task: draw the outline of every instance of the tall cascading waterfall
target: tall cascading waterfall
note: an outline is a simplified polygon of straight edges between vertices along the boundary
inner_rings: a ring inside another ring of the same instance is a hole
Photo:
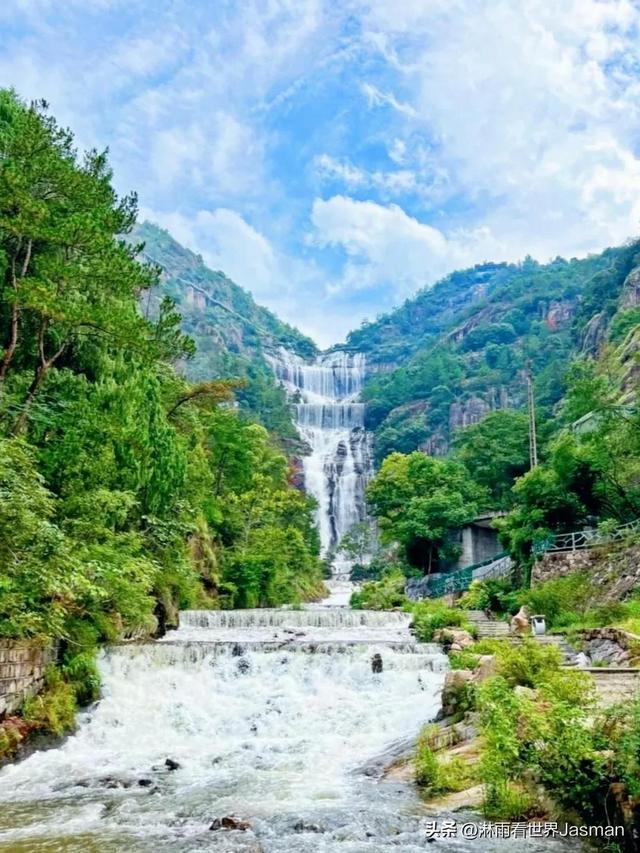
[[[311,364],[281,347],[270,359],[274,372],[295,405],[297,430],[311,451],[303,459],[304,489],[318,501],[317,519],[323,555],[334,554],[342,538],[354,524],[366,519],[365,489],[372,472],[371,440],[364,427],[364,404],[359,401],[365,378],[365,356],[360,353],[333,352],[321,355]],[[347,561],[334,556],[332,573],[337,582],[348,580],[351,566]]]

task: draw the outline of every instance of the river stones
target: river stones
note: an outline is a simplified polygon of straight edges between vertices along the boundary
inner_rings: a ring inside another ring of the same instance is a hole
[[[165,761],[165,765],[169,772],[175,771],[181,768],[180,763],[168,757]]]
[[[383,662],[382,657],[378,652],[372,656],[371,665],[372,671],[375,675],[383,672]]]
[[[300,819],[295,824],[293,828],[295,832],[306,832],[321,833],[325,831],[323,827],[318,824],[314,823],[310,823]]]
[[[251,828],[251,824],[247,821],[241,819],[233,815],[229,815],[221,818],[215,818],[209,827],[210,831],[228,830],[245,831]]]
[[[442,708],[445,716],[450,716],[457,713],[465,702],[467,686],[469,682],[473,679],[473,672],[469,670],[451,670],[446,675],[442,695]]]

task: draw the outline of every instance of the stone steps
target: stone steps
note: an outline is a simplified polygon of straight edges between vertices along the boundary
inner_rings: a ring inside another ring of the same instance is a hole
[[[606,707],[631,698],[637,695],[640,689],[640,669],[634,668],[598,668],[585,669],[594,679],[600,704]]]
[[[508,623],[501,621],[491,619],[482,611],[474,610],[470,610],[466,612],[468,620],[475,628],[479,639],[490,638],[499,638],[508,637],[510,632]]]

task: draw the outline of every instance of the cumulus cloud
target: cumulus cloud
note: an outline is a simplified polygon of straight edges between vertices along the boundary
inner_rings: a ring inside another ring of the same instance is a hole
[[[384,45],[385,57],[392,47],[397,57],[395,83],[417,116],[396,137],[391,151],[406,165],[412,162],[411,135],[419,128],[438,143],[438,160],[452,178],[451,194],[462,193],[482,207],[475,224],[486,224],[510,245],[521,249],[529,238],[529,251],[543,257],[558,253],[581,253],[623,240],[637,230],[639,217],[637,135],[640,112],[638,68],[640,9],[628,0],[577,0],[551,5],[542,0],[528,0],[520,4],[467,0],[450,3],[394,3],[382,0],[363,11],[365,23]]]
[[[332,293],[382,287],[392,288],[396,298],[405,296],[420,286],[433,282],[449,270],[478,261],[504,250],[493,237],[488,229],[460,232],[447,236],[440,230],[411,217],[398,205],[384,206],[371,201],[359,201],[339,194],[327,200],[316,199],[313,205],[311,220],[314,229],[310,238],[317,247],[339,247],[345,252],[346,259],[340,280],[333,282]]]
[[[373,314],[456,267],[482,260],[581,255],[636,235],[640,218],[640,8],[635,0],[521,0],[343,0],[247,0],[241,4],[178,0],[68,0],[14,0],[1,6],[0,85],[15,85],[26,98],[46,97],[61,122],[74,128],[80,147],[109,145],[118,188],[137,188],[143,204],[180,238],[284,316],[327,339],[336,339],[365,314]]]

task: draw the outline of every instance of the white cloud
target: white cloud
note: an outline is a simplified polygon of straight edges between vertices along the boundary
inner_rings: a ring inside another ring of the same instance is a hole
[[[277,280],[283,285],[279,261],[269,241],[236,212],[226,208],[220,208],[213,211],[201,210],[191,217],[177,212],[164,213],[143,209],[142,216],[156,222],[164,227],[182,244],[201,255],[210,268],[222,271],[239,285],[249,290],[259,299],[272,294]]]
[[[397,205],[384,206],[370,201],[358,201],[346,196],[339,195],[327,200],[315,199],[311,218],[314,230],[310,237],[313,243],[321,248],[338,246],[344,250],[346,257],[341,279],[332,283],[332,294],[383,287],[392,288],[397,298],[407,295],[418,287],[433,282],[452,269],[491,257],[496,252],[504,252],[504,247],[499,245],[488,230],[460,231],[448,236],[441,231],[410,216]]]
[[[363,11],[363,18],[386,58],[394,50],[397,98],[412,107],[416,118],[406,120],[402,133],[395,132],[389,155],[406,168],[415,168],[417,130],[436,140],[435,162],[450,176],[449,194],[463,196],[479,208],[474,225],[487,225],[513,251],[521,249],[544,259],[557,253],[578,254],[624,240],[638,230],[639,159],[636,155],[640,112],[640,82],[638,77],[640,8],[627,0],[574,0],[550,5],[546,0],[526,0],[514,4],[490,0],[468,0],[398,3],[380,0]]]
[[[369,82],[365,82],[361,84],[361,90],[366,97],[370,106],[390,106],[399,113],[403,114],[411,118],[417,117],[417,112],[410,104],[400,102],[391,92],[384,92]]]

